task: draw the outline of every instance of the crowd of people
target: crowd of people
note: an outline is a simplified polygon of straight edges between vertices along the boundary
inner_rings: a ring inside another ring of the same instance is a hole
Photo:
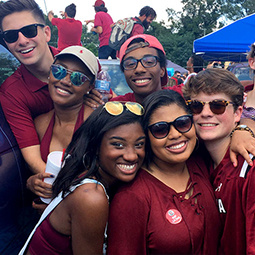
[[[77,7],[71,3],[62,13],[63,19],[55,18],[52,11],[47,14],[50,22],[58,27],[59,33],[58,49],[48,46],[51,34],[50,28],[46,25],[43,13],[34,0],[9,0],[0,4],[0,20],[1,36],[9,50],[21,63],[17,70],[0,86],[0,104],[18,144],[30,175],[27,181],[27,188],[32,192],[27,198],[29,206],[38,217],[38,223],[31,222],[21,241],[16,238],[17,246],[9,247],[8,254],[131,254],[255,254],[254,228],[254,204],[255,168],[251,154],[255,154],[255,136],[253,92],[253,84],[246,89],[232,73],[222,68],[203,68],[203,59],[193,54],[187,62],[188,77],[176,70],[172,78],[176,83],[168,87],[169,79],[166,67],[166,54],[162,45],[156,37],[143,33],[156,16],[156,12],[148,6],[141,9],[138,17],[133,18],[142,22],[135,25],[133,33],[123,44],[117,53],[107,44],[113,23],[103,0],[97,0],[94,5],[96,14],[93,23],[92,31],[99,34],[99,58],[119,58],[121,70],[132,92],[119,96],[109,95],[109,102],[103,103],[101,94],[94,88],[97,75],[101,68],[98,58],[81,44],[81,23],[74,19]],[[53,185],[43,182],[44,178],[54,178],[53,174],[45,173],[47,157],[52,151],[64,151],[61,168]],[[253,43],[247,60],[254,71],[255,48]],[[0,234],[1,246],[10,242],[7,237]],[[52,199],[49,205],[43,203],[39,197]],[[73,36],[69,34],[72,26],[77,27]]]

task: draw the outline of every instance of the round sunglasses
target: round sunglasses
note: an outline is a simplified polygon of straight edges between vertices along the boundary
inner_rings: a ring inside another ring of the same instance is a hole
[[[195,114],[200,114],[203,110],[205,104],[208,103],[211,111],[215,114],[220,115],[218,114],[222,114],[225,112],[226,108],[229,104],[235,105],[234,103],[229,101],[223,100],[215,100],[208,102],[201,101],[197,100],[187,100],[186,103],[194,115]]]
[[[91,80],[84,74],[80,72],[70,70],[60,65],[54,64],[52,64],[51,67],[51,71],[54,78],[60,80],[66,77],[69,72],[70,76],[70,79],[73,85],[76,86],[80,86],[85,82],[88,80],[89,81]]]
[[[32,38],[37,36],[38,31],[37,27],[40,26],[40,27],[44,27],[46,25],[40,24],[30,24],[32,25],[28,25],[16,30],[8,30],[1,33],[4,40],[8,43],[13,43],[17,41],[19,36],[19,32],[21,32],[24,36],[28,38]]]
[[[111,102],[107,102],[104,106],[104,109],[110,114],[115,116],[119,115],[124,111],[124,107],[128,110],[134,114],[139,116],[143,115],[144,111],[144,110],[143,106],[138,103],[134,102],[127,102],[124,104],[118,101],[109,101]]]
[[[193,116],[191,115],[184,115],[177,118],[174,121],[170,122],[158,122],[148,126],[148,128],[153,136],[158,139],[162,139],[166,137],[169,133],[171,125],[173,125],[176,130],[181,133],[185,133],[189,131],[191,129],[193,122]]]

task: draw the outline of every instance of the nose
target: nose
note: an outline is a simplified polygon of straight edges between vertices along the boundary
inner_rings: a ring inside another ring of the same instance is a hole
[[[204,105],[201,113],[199,113],[203,116],[212,116],[213,114],[210,108],[210,107],[209,103],[205,103],[205,105]]]
[[[142,65],[141,61],[138,61],[137,68],[136,66],[135,72],[139,72],[137,73],[142,72],[146,72],[146,68]]]
[[[24,45],[28,43],[29,41],[30,40],[26,37],[20,32],[18,34],[18,40],[17,40],[20,45]]]
[[[170,139],[177,139],[182,136],[182,132],[181,134],[172,124],[170,127],[170,128],[167,138]]]
[[[128,148],[126,148],[125,152],[124,150],[123,159],[125,159],[127,161],[132,162],[136,161],[138,159],[138,155],[135,148],[131,147],[133,148],[130,147]]]

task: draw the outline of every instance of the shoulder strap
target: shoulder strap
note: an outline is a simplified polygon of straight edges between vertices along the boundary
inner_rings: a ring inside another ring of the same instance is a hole
[[[61,191],[56,198],[54,198],[51,202],[46,208],[40,218],[38,222],[30,234],[26,242],[23,247],[19,253],[19,255],[23,255],[24,254],[31,239],[33,235],[37,228],[42,222],[57,205],[63,200],[62,195],[62,191]],[[96,180],[87,178],[85,178],[78,184],[70,188],[70,192],[67,193],[65,197],[69,195],[72,192],[78,187],[86,183],[96,183],[100,184],[103,188],[108,199],[109,201],[109,198],[106,192],[105,186]]]

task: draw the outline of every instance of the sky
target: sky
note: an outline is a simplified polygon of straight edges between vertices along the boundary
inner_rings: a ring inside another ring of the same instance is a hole
[[[181,11],[182,3],[181,5],[181,0],[170,1],[164,0],[104,0],[106,7],[114,22],[118,20],[123,18],[130,17],[139,16],[139,12],[141,8],[147,5],[151,7],[156,11],[157,15],[156,21],[158,22],[163,20],[167,25],[167,17],[166,8],[172,8],[177,11]],[[94,19],[95,14],[94,7],[95,0],[36,0],[36,1],[42,9],[45,14],[51,10],[53,10],[54,14],[60,16],[60,11],[64,11],[65,7],[73,2],[76,6],[76,10],[77,10],[75,18],[80,20],[84,25],[84,21],[87,20]]]

